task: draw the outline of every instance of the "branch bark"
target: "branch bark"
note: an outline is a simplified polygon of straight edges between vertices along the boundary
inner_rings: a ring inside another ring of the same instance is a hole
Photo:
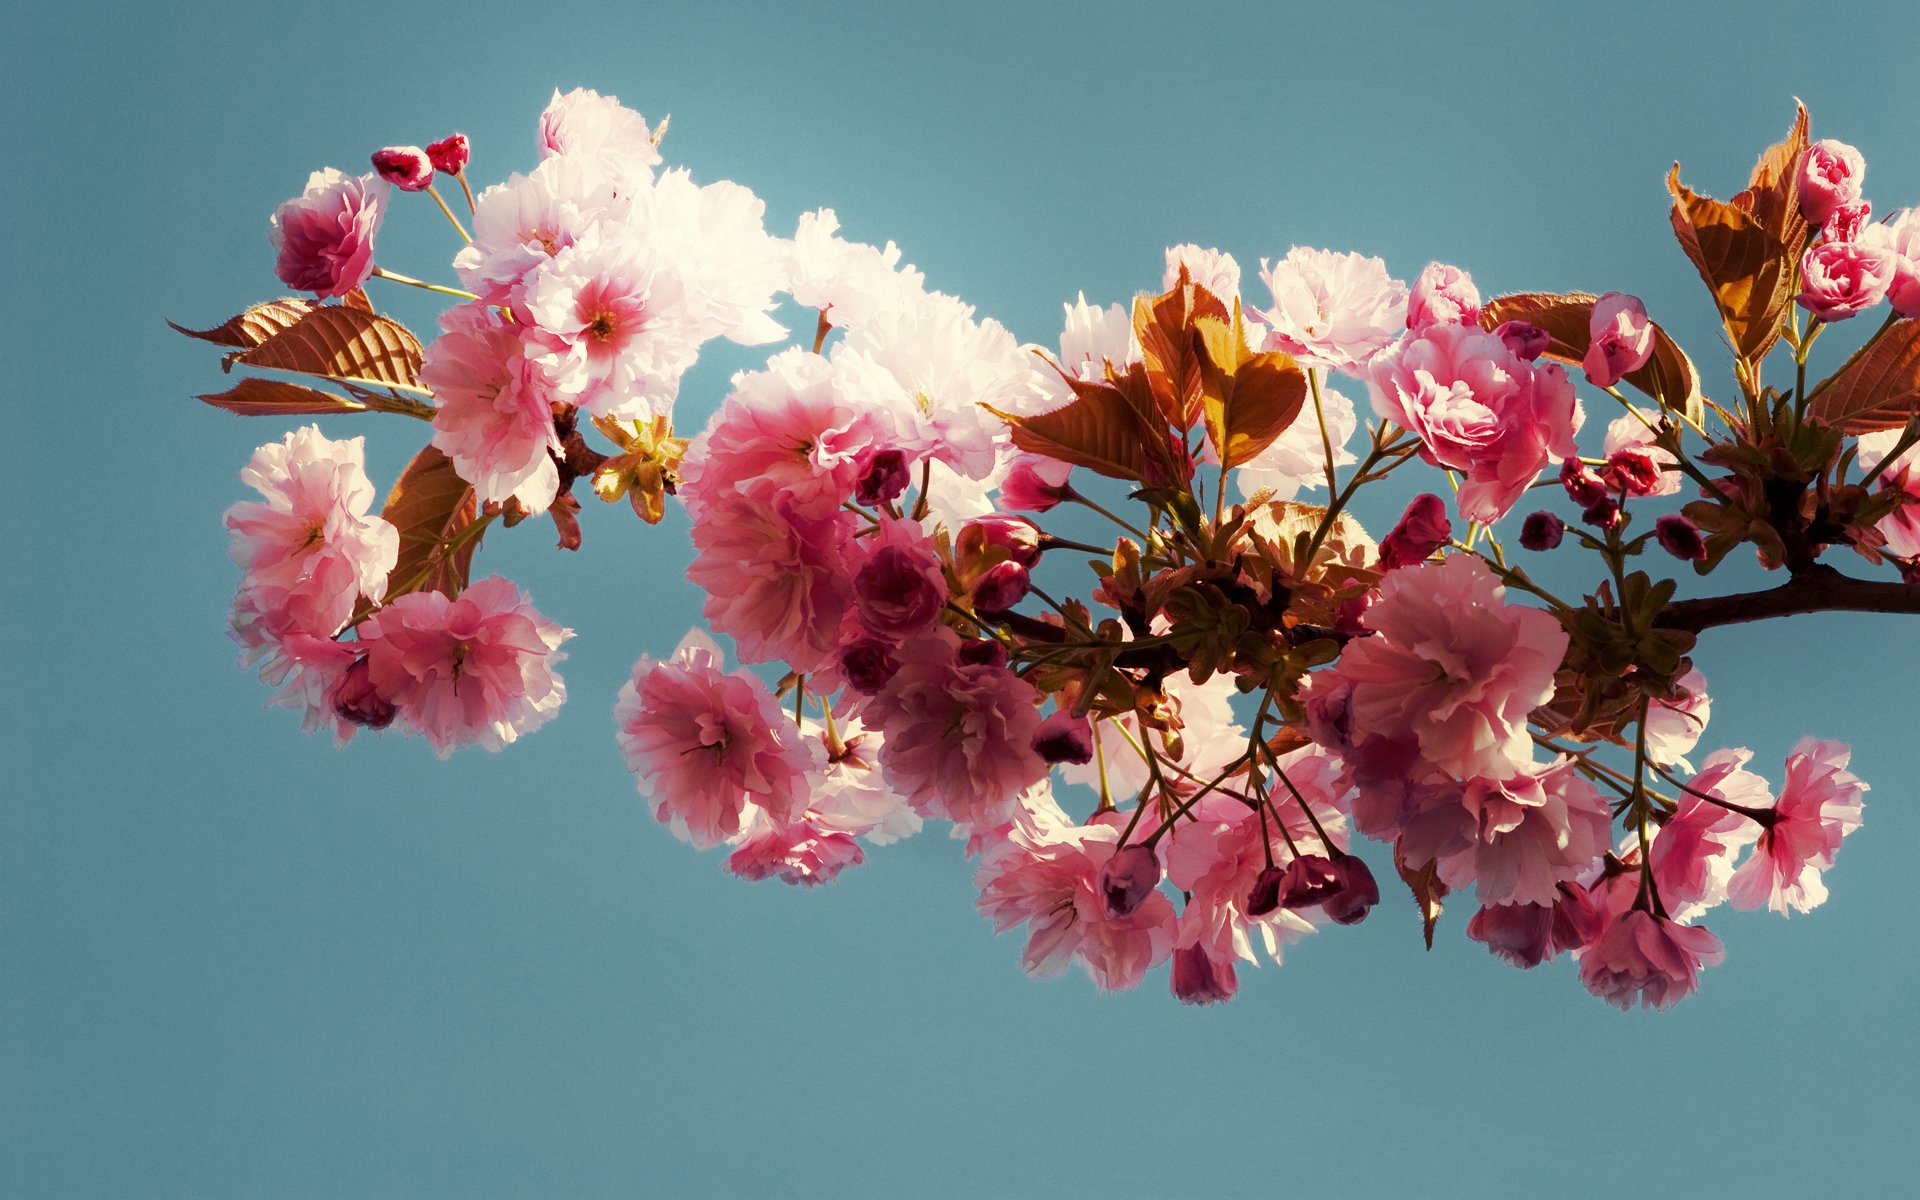
[[[1706,629],[1813,612],[1838,611],[1920,614],[1920,587],[1898,582],[1856,579],[1821,563],[1804,568],[1785,583],[1772,589],[1708,598],[1673,602],[1654,620],[1657,627],[1698,633]]]

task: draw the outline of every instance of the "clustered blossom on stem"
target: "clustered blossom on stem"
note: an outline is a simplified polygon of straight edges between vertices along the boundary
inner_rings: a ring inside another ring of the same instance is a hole
[[[654,524],[683,509],[705,624],[662,660],[643,653],[612,706],[618,748],[655,820],[744,880],[823,886],[931,822],[948,822],[992,927],[1022,932],[1021,966],[1038,976],[1080,965],[1103,992],[1136,987],[1159,968],[1180,1003],[1221,1003],[1308,933],[1365,921],[1402,879],[1428,945],[1447,906],[1467,905],[1466,936],[1520,969],[1571,957],[1584,987],[1613,1005],[1663,1008],[1694,992],[1726,951],[1702,920],[1722,907],[1805,913],[1818,905],[1867,791],[1843,742],[1807,737],[1786,758],[1777,791],[1745,748],[1713,747],[1698,639],[1720,623],[1840,606],[1920,612],[1919,209],[1874,220],[1857,149],[1808,137],[1804,113],[1731,202],[1703,198],[1670,175],[1671,225],[1711,291],[1735,361],[1718,398],[1640,298],[1620,292],[1484,296],[1466,269],[1432,261],[1406,286],[1375,256],[1292,246],[1247,281],[1233,253],[1184,243],[1140,264],[1145,291],[1066,303],[1058,339],[1032,346],[903,262],[900,247],[847,240],[832,208],[800,214],[789,238],[767,232],[764,203],[733,181],[701,183],[660,150],[666,126],[590,89],[556,92],[536,125],[534,162],[474,194],[464,134],[376,149],[369,176],[321,170],[271,218],[276,275],[307,298],[265,303],[197,336],[229,350],[228,365],[299,373],[332,390],[253,378],[205,401],[235,414],[410,415],[431,429],[377,513],[362,438],[333,440],[312,424],[259,448],[241,476],[256,495],[225,514],[240,580],[230,624],[248,664],[311,728],[418,733],[436,753],[505,746],[556,715],[566,630],[505,577],[472,578],[481,543],[544,515],[566,550],[582,546],[580,483]],[[382,221],[422,191],[460,238],[445,285],[374,266]],[[720,340],[772,351],[736,371],[691,438],[674,431],[687,372]],[[1786,581],[1772,592],[1681,598],[1676,573],[1708,577],[1741,544]],[[1432,473],[1377,544],[1352,513],[1356,494],[1418,461]],[[454,297],[427,344],[374,306],[373,279]],[[1807,369],[1816,338],[1885,301],[1893,314],[1823,382]],[[1584,556],[1593,582],[1577,601],[1554,594],[1515,552]],[[1845,577],[1821,556],[1848,549],[1898,580]],[[1791,392],[1760,367],[1778,344],[1794,357]],[[1741,256],[1708,251],[1731,227],[1761,249]],[[1588,403],[1607,414],[1603,441],[1581,446]],[[465,222],[435,188],[441,174],[459,182]]]

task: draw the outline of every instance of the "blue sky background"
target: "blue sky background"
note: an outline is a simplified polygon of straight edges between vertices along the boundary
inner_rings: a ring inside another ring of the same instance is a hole
[[[1912,897],[1919,755],[1906,702],[1920,658],[1911,621],[1823,616],[1711,633],[1697,654],[1717,696],[1708,746],[1749,745],[1769,775],[1803,732],[1848,738],[1874,791],[1821,909],[1804,917],[1717,913],[1729,960],[1673,1013],[1622,1015],[1585,994],[1565,962],[1523,974],[1494,961],[1449,913],[1430,955],[1398,885],[1367,924],[1311,938],[1220,1010],[1182,1009],[1157,975],[1138,993],[1102,999],[1082,975],[1033,983],[977,914],[959,847],[935,833],[886,850],[827,890],[741,884],[650,822],[612,743],[607,710],[634,657],[667,652],[698,615],[681,520],[647,531],[621,511],[590,511],[584,554],[561,558],[538,523],[489,539],[482,563],[524,583],[545,612],[575,628],[562,717],[506,753],[436,761],[420,740],[367,737],[336,753],[235,668],[223,621],[235,578],[219,521],[251,447],[283,432],[193,403],[222,384],[215,351],[167,332],[161,318],[210,324],[275,294],[266,216],[321,164],[360,171],[371,148],[467,131],[479,182],[532,165],[532,126],[552,87],[592,86],[672,121],[668,160],[755,188],[782,233],[805,208],[835,206],[850,237],[898,241],[929,278],[1032,340],[1051,341],[1075,291],[1106,303],[1156,283],[1165,244],[1220,244],[1248,266],[1295,243],[1378,253],[1405,279],[1434,257],[1468,267],[1484,290],[1631,290],[1696,353],[1714,395],[1731,391],[1704,293],[1667,231],[1661,175],[1676,156],[1696,188],[1729,196],[1803,96],[1821,135],[1858,144],[1879,209],[1920,202],[1920,27],[1909,5],[1214,5],[694,6],[59,5],[15,12],[2,55],[8,409],[13,414],[0,577],[0,1097],[0,1196],[890,1196],[1615,1195],[1886,1196],[1913,1186],[1919,919]],[[381,261],[441,279],[454,245],[425,201],[390,216]],[[369,435],[372,473],[383,488],[419,441],[418,426],[363,417],[328,432]],[[747,355],[715,355],[686,384],[681,424],[698,426]],[[375,302],[421,322],[434,310],[388,289]]]

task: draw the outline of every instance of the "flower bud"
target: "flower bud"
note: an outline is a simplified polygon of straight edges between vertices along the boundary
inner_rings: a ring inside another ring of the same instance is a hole
[[[1399,522],[1380,544],[1380,561],[1382,570],[1391,570],[1423,562],[1450,538],[1453,529],[1443,500],[1435,494],[1420,494],[1409,504]]]
[[[1102,897],[1107,915],[1111,917],[1124,917],[1136,911],[1157,886],[1161,878],[1161,867],[1151,849],[1143,845],[1120,847],[1101,868],[1097,880],[1097,889]]]
[[[1232,961],[1217,965],[1203,946],[1197,943],[1175,951],[1172,957],[1171,987],[1174,995],[1183,1003],[1203,1005],[1231,1000],[1237,992],[1237,975]]]
[[[899,663],[893,656],[890,643],[870,637],[856,641],[842,650],[840,657],[841,669],[849,687],[861,693],[872,694],[880,691],[899,669]]]
[[[1546,551],[1556,548],[1562,541],[1565,530],[1564,522],[1555,514],[1543,510],[1532,513],[1523,522],[1519,539],[1522,547],[1531,551]]]
[[[1413,285],[1408,300],[1407,328],[1416,332],[1436,324],[1470,325],[1477,323],[1480,307],[1480,296],[1468,273],[1456,267],[1436,262],[1428,265]]]
[[[1063,709],[1055,712],[1041,722],[1032,737],[1032,747],[1042,760],[1050,764],[1069,763],[1078,765],[1091,762],[1094,752],[1093,737],[1088,719]]]
[[[342,719],[363,727],[378,730],[388,727],[396,716],[396,706],[380,695],[373,685],[367,656],[362,655],[348,667],[335,687],[333,697],[334,712]]]
[[[1000,487],[1001,503],[1008,508],[1037,512],[1048,511],[1074,494],[1068,480],[1072,468],[1070,464],[1036,455],[1023,453],[1018,456]]]
[[[1348,853],[1334,863],[1334,870],[1339,882],[1339,890],[1323,902],[1323,910],[1329,919],[1341,925],[1352,925],[1364,920],[1371,908],[1379,902],[1380,896],[1376,880],[1363,860]]]
[[[1003,667],[1007,661],[1007,654],[1005,648],[999,641],[990,638],[970,640],[962,643],[956,653],[957,660],[964,665],[983,666],[996,668]]]
[[[434,172],[433,164],[425,151],[413,146],[394,146],[375,151],[371,158],[372,164],[380,177],[401,190],[412,192],[422,191],[432,183]]]
[[[460,175],[471,158],[468,139],[464,134],[456,132],[444,139],[430,144],[424,149],[434,168],[439,172],[453,176]]]
[[[1042,533],[1032,522],[1022,517],[993,513],[969,522],[961,531],[958,543],[963,558],[972,559],[997,550],[1003,558],[1030,568],[1040,558]]]
[[[1542,328],[1523,320],[1509,320],[1496,327],[1493,332],[1516,356],[1526,361],[1533,361],[1543,354],[1551,343],[1550,335]]]
[[[1597,502],[1587,507],[1582,516],[1582,521],[1605,531],[1617,528],[1622,522],[1622,509],[1620,503],[1611,496],[1606,496]]]
[[[1646,450],[1636,447],[1624,447],[1609,456],[1602,477],[1607,487],[1616,492],[1624,492],[1630,496],[1647,496],[1658,491],[1663,481],[1663,472],[1659,463]]]
[[[1594,302],[1590,317],[1590,344],[1582,365],[1590,382],[1601,388],[1611,388],[1624,376],[1644,366],[1651,356],[1654,348],[1654,329],[1639,298],[1611,291]]]
[[[972,588],[972,602],[976,611],[984,613],[999,613],[1011,610],[1025,598],[1031,587],[1027,568],[1016,562],[1004,561],[990,568],[979,577]]]
[[[1307,908],[1321,903],[1338,893],[1341,887],[1341,878],[1332,861],[1318,853],[1297,856],[1285,869],[1279,885],[1279,906],[1292,910]]]
[[[857,466],[859,474],[854,493],[856,503],[871,507],[894,500],[904,493],[910,482],[910,469],[906,454],[899,449],[881,449],[864,452]]]
[[[1806,252],[1802,265],[1802,285],[1796,301],[1814,316],[1829,323],[1849,318],[1877,305],[1884,299],[1894,280],[1896,257],[1880,247],[1853,242],[1824,242]]]
[[[1263,869],[1257,877],[1246,903],[1246,915],[1250,917],[1261,917],[1269,914],[1280,908],[1281,888],[1287,870],[1277,866],[1270,866]]]
[[[1862,193],[1865,164],[1860,152],[1849,144],[1826,138],[1814,144],[1805,151],[1800,168],[1799,197],[1801,209],[1808,221],[1816,225],[1823,225],[1837,208],[1859,201]]]
[[[1589,508],[1608,497],[1608,490],[1604,481],[1576,458],[1570,457],[1563,461],[1559,474],[1560,482],[1571,500],[1583,508]]]
[[[1697,562],[1706,559],[1708,553],[1698,527],[1690,520],[1682,515],[1670,514],[1659,518],[1655,525],[1656,538],[1663,549],[1681,561]]]

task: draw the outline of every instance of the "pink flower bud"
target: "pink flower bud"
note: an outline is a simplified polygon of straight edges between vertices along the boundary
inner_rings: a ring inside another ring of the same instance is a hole
[[[1293,911],[1315,906],[1338,894],[1342,886],[1342,877],[1331,860],[1318,854],[1306,854],[1295,858],[1285,869],[1279,885],[1279,905]]]
[[[1866,227],[1872,208],[1870,201],[1862,200],[1854,204],[1840,206],[1829,216],[1822,230],[1823,239],[1829,242],[1843,243],[1856,241],[1862,229]]]
[[[900,636],[916,632],[932,624],[946,601],[946,590],[935,559],[906,546],[884,546],[878,549],[854,577],[855,602],[864,626],[874,634]]]
[[[1479,314],[1481,298],[1469,275],[1459,268],[1435,262],[1428,265],[1412,287],[1408,301],[1407,328],[1417,331],[1438,324],[1476,324]]]
[[[1802,265],[1802,286],[1796,301],[1821,321],[1832,322],[1849,318],[1880,303],[1894,280],[1894,256],[1882,249],[1855,242],[1824,242],[1806,252]]]
[[[1657,541],[1668,553],[1683,561],[1703,561],[1707,556],[1707,550],[1698,527],[1686,517],[1676,514],[1670,514],[1657,519],[1655,527]]]
[[[1100,870],[1096,886],[1102,897],[1107,915],[1113,917],[1124,917],[1136,911],[1157,886],[1161,878],[1161,867],[1152,850],[1143,844],[1119,848]]]
[[[1627,447],[1616,451],[1609,457],[1602,477],[1607,486],[1615,492],[1623,491],[1630,496],[1644,496],[1653,494],[1660,489],[1664,481],[1662,467],[1646,450],[1634,447]]]
[[[1560,483],[1572,501],[1583,508],[1591,507],[1608,497],[1608,490],[1604,481],[1576,458],[1569,457],[1562,464],[1559,474]]]
[[[1270,866],[1263,869],[1257,877],[1246,903],[1246,914],[1250,917],[1262,917],[1275,911],[1280,907],[1282,883],[1286,876],[1286,869],[1276,866]]]
[[[1171,986],[1173,993],[1182,1003],[1203,1005],[1231,1000],[1237,992],[1237,975],[1232,961],[1216,964],[1203,946],[1197,943],[1175,951],[1172,958]]]
[[[1008,660],[1007,652],[999,641],[991,639],[974,639],[962,643],[956,652],[956,659],[964,665],[983,666],[998,668],[1005,666]]]
[[[414,192],[423,190],[431,184],[434,176],[433,163],[425,151],[413,146],[385,147],[371,155],[372,164],[381,178],[404,191]]]
[[[899,664],[893,655],[890,643],[869,636],[854,642],[841,652],[840,663],[843,675],[849,687],[858,692],[873,694],[879,692],[899,669]]]
[[[1352,855],[1344,855],[1333,864],[1339,883],[1339,890],[1322,902],[1323,911],[1329,919],[1340,925],[1352,925],[1364,920],[1371,908],[1379,902],[1380,896],[1377,882],[1364,861]]]
[[[1445,503],[1438,495],[1422,493],[1410,503],[1399,522],[1381,543],[1380,562],[1383,570],[1392,570],[1422,562],[1449,540],[1452,530]]]
[[[1850,145],[1827,138],[1810,146],[1802,159],[1799,187],[1800,206],[1807,220],[1816,225],[1824,224],[1838,207],[1856,202],[1861,198],[1865,165],[1860,152]]]
[[[1021,517],[995,513],[977,519],[964,526],[960,535],[963,540],[977,539],[981,550],[993,549],[1001,551],[1008,560],[1030,567],[1040,558],[1042,532],[1030,521]]]
[[[972,588],[972,601],[976,612],[997,613],[1009,611],[1022,601],[1028,593],[1031,585],[1027,568],[1014,561],[1003,561],[990,568],[979,577]]]
[[[1556,548],[1562,541],[1565,530],[1564,522],[1555,514],[1543,510],[1532,513],[1523,522],[1519,538],[1522,548],[1532,551],[1546,551]]]
[[[1596,386],[1605,388],[1614,386],[1620,378],[1642,367],[1651,357],[1654,345],[1653,327],[1639,298],[1612,291],[1595,302],[1590,317],[1590,345],[1582,364],[1588,379]]]
[[[1032,749],[1047,763],[1086,764],[1092,760],[1095,751],[1089,720],[1083,716],[1077,716],[1066,710],[1058,710],[1041,722],[1032,739]]]
[[[1509,320],[1496,327],[1493,332],[1516,356],[1526,361],[1533,361],[1543,354],[1551,343],[1550,335],[1543,329],[1525,320]]]
[[[442,140],[431,143],[426,148],[426,152],[434,168],[439,172],[453,176],[460,175],[470,160],[470,148],[466,135],[456,132]]]
[[[1582,515],[1582,521],[1604,531],[1616,528],[1622,523],[1622,508],[1619,502],[1611,496],[1607,496],[1587,507]]]
[[[387,728],[396,716],[396,705],[380,695],[373,683],[367,657],[362,655],[349,666],[335,686],[332,706],[339,717],[353,724],[376,730]]]
[[[1071,464],[1024,453],[1018,456],[1000,488],[1001,501],[1008,508],[1036,512],[1048,511],[1074,494],[1068,480],[1072,468]]]
[[[859,505],[876,506],[893,500],[903,494],[910,482],[910,468],[906,454],[897,449],[868,450],[858,463],[859,478],[855,486],[854,499]]]

